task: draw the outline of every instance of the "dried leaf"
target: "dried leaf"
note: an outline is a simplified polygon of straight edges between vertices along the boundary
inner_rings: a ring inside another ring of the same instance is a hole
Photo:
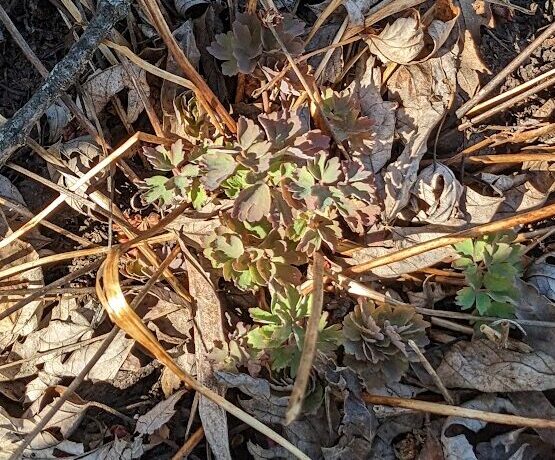
[[[223,329],[223,309],[209,274],[203,270],[197,260],[188,259],[186,263],[189,280],[189,291],[196,303],[195,326],[195,348],[197,379],[204,385],[220,394],[225,396],[225,388],[217,383],[212,365],[209,358],[217,343],[225,343],[225,337]],[[219,459],[232,459],[228,440],[227,415],[224,409],[217,404],[203,396],[200,396],[199,407],[199,413],[203,426],[206,438],[215,457]]]
[[[347,11],[349,18],[351,24],[356,25],[363,25],[365,17],[374,5],[375,6],[380,0],[346,0],[342,3]]]
[[[387,164],[391,157],[391,151],[394,139],[395,127],[395,114],[398,104],[390,101],[384,101],[381,95],[382,78],[381,71],[375,64],[375,57],[370,57],[366,62],[365,73],[358,79],[361,83],[355,86],[360,103],[360,109],[362,115],[371,119],[372,123],[371,129],[372,133],[372,148],[370,159],[373,173],[376,174]]]
[[[448,417],[442,427],[441,438],[445,460],[477,460],[474,449],[464,434],[450,435],[454,432],[453,425],[460,425],[473,432],[476,433],[486,427],[487,423],[476,419],[469,419],[458,417]],[[514,409],[512,405],[508,400],[491,395],[482,395],[461,405],[462,407],[470,409],[483,410],[497,413],[502,412],[506,412],[515,413]]]
[[[47,423],[44,429],[30,444],[24,451],[23,458],[56,458],[53,451],[57,449],[68,454],[78,454],[83,453],[83,445],[64,441],[70,436],[81,421],[89,405],[76,395],[72,395],[62,406],[52,419]],[[66,388],[57,386],[49,389],[23,413],[21,418],[11,417],[4,408],[0,408],[0,453],[13,453],[24,436],[31,431],[50,409]],[[53,430],[59,430],[62,438],[61,440],[49,432]]]
[[[105,352],[88,374],[88,379],[95,380],[108,381],[114,379],[118,371],[126,359],[135,341],[125,338],[125,334],[120,333],[117,338],[113,341]],[[94,342],[75,351],[66,359],[62,356],[56,357],[45,362],[44,370],[52,375],[61,377],[76,376],[85,366],[101,345],[101,341]]]
[[[374,35],[369,35],[367,41],[371,53],[375,54],[383,63],[394,62],[400,64],[407,64],[414,60],[424,48],[424,34],[419,19],[410,17],[408,18],[400,18],[391,24],[387,24],[384,29],[378,36]]]
[[[419,227],[421,228],[399,227],[392,228],[392,237],[388,240],[380,242],[380,246],[376,244],[370,245],[363,249],[357,251],[350,256],[349,263],[355,265],[399,250],[426,241],[446,235],[445,227],[433,226]],[[446,247],[437,249],[415,256],[410,257],[402,261],[376,268],[371,270],[372,273],[380,277],[389,278],[396,278],[403,274],[418,271],[423,268],[429,267],[434,265],[441,261],[445,261],[451,259],[456,256],[456,251],[450,247]]]
[[[108,103],[110,99],[124,89],[128,88],[127,105],[127,121],[131,123],[135,122],[140,114],[145,109],[133,82],[133,78],[136,83],[142,90],[147,97],[150,95],[150,87],[146,79],[146,71],[129,62],[128,67],[133,75],[129,75],[122,65],[116,65],[102,71],[94,75],[85,82],[82,86],[82,90],[88,93],[92,100],[95,112],[100,113]]]
[[[55,142],[61,137],[63,128],[68,124],[72,117],[72,116],[69,110],[66,106],[55,103],[48,108],[45,113],[49,127],[48,138],[49,142],[51,143]]]
[[[415,218],[419,221],[435,224],[443,223],[448,221],[456,211],[463,191],[463,187],[449,168],[440,163],[436,163],[427,167],[421,171],[417,179],[413,188],[412,193],[416,199],[413,207],[417,213]]]
[[[453,101],[456,87],[455,78],[455,62],[458,52],[458,46],[454,45],[450,50],[446,50],[438,56],[421,63],[409,66],[402,66],[395,72],[387,83],[388,89],[392,95],[393,99],[399,101],[402,108],[398,110],[398,119],[397,128],[398,132],[406,142],[405,148],[397,160],[389,165],[384,177],[386,193],[385,203],[387,220],[391,219],[408,203],[410,191],[415,181],[421,158],[426,151],[428,138],[434,128],[438,124]]]
[[[555,301],[555,265],[548,263],[548,258],[553,257],[554,253],[547,253],[535,260],[526,270],[525,277],[529,283],[536,287],[539,293],[552,301]]]
[[[448,388],[468,388],[486,392],[540,391],[555,388],[555,359],[541,351],[537,351],[530,353],[521,353],[506,349],[498,348],[490,341],[482,339],[471,342],[460,342],[455,344],[446,354],[437,371],[440,378]]]
[[[173,394],[173,395],[157,404],[145,414],[140,416],[137,420],[135,428],[135,432],[141,434],[151,434],[160,428],[170,420],[176,413],[175,405],[181,398],[185,394],[186,390],[184,389]]]

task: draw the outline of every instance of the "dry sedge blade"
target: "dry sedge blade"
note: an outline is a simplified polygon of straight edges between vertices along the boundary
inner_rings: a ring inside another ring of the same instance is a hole
[[[311,309],[311,313],[307,325],[301,358],[296,378],[290,398],[286,414],[286,419],[285,423],[289,424],[297,418],[301,411],[306,390],[309,380],[317,345],[319,324],[322,312],[323,304],[324,259],[321,253],[315,251],[313,259],[313,293]]]
[[[295,456],[301,459],[310,459],[305,454],[287,440],[253,417],[237,407],[219,395],[204,386],[186,372],[182,370],[157,340],[151,331],[147,329],[140,318],[130,306],[124,296],[120,285],[118,267],[120,256],[120,248],[116,248],[109,252],[97,275],[96,289],[99,299],[115,324],[152,353],[158,360],[178,376],[187,386],[205,396],[242,421],[282,446]]]

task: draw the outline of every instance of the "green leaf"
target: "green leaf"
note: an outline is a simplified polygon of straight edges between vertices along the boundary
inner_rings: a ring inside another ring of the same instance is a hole
[[[232,216],[240,221],[257,222],[269,214],[271,203],[271,194],[269,186],[265,182],[260,182],[240,192],[236,199],[232,212]]]
[[[331,184],[336,182],[339,178],[341,174],[339,159],[336,157],[329,158],[325,153],[320,153],[315,160],[308,163],[307,168],[314,177],[324,184]]]
[[[233,174],[237,166],[237,164],[232,155],[226,152],[212,151],[202,155],[201,160],[203,172],[200,179],[208,191],[212,191],[217,189],[223,181]]]
[[[487,293],[486,293],[481,292],[476,294],[476,307],[480,315],[485,316],[487,315],[491,306],[491,299]]]
[[[488,313],[490,316],[494,316],[502,318],[510,318],[514,317],[514,306],[508,303],[504,302],[492,302],[491,306]]]
[[[208,200],[208,196],[204,187],[198,180],[195,180],[190,190],[189,196],[195,210],[199,210],[206,204]]]
[[[457,293],[456,301],[459,306],[463,309],[471,309],[474,304],[476,297],[476,293],[474,289],[470,287],[465,287],[460,290]]]
[[[166,188],[166,184],[170,179],[163,176],[153,176],[145,179],[145,183],[147,184],[148,190],[144,195],[145,199],[148,203],[152,203],[158,201],[163,205],[169,204],[173,199],[175,195],[174,190]]]
[[[455,260],[454,260],[452,265],[456,268],[460,268],[463,269],[472,265],[474,265],[474,261],[470,258],[466,257],[461,257]]]
[[[240,191],[248,187],[248,183],[246,179],[249,172],[248,169],[238,168],[235,173],[226,179],[221,183],[221,187],[229,198],[236,198]]]
[[[454,246],[455,250],[461,254],[471,257],[473,257],[474,253],[474,245],[472,239],[468,239],[461,242],[454,244]]]
[[[476,290],[480,289],[482,287],[483,279],[483,272],[477,266],[473,264],[473,265],[467,267],[464,272],[467,282],[470,286]]]

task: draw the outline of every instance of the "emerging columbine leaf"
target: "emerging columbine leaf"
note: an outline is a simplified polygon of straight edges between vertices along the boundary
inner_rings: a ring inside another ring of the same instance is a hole
[[[422,349],[428,342],[425,330],[430,325],[411,307],[398,307],[392,308],[386,304],[376,308],[371,301],[355,307],[354,311],[348,314],[343,321],[344,348],[345,352],[344,364],[354,370],[363,381],[367,389],[398,381],[408,369],[409,362],[414,358],[407,343],[411,339]]]
[[[225,279],[233,281],[237,287],[243,290],[255,290],[260,286],[271,284],[278,286],[297,285],[301,282],[301,274],[295,265],[300,265],[306,262],[306,257],[302,254],[297,253],[291,243],[281,239],[276,231],[264,232],[263,225],[254,225],[249,228],[244,225],[237,225],[238,233],[227,227],[219,227],[216,231],[216,235],[208,241],[204,254],[211,262],[214,268],[221,268]],[[229,250],[230,245],[234,251]]]
[[[162,171],[171,171],[172,169],[177,168],[184,159],[183,141],[179,138],[171,147],[169,151],[163,146],[157,146],[156,148],[148,147],[144,147],[144,153],[146,157],[155,169]]]
[[[174,191],[166,187],[166,185],[170,179],[166,177],[162,176],[154,176],[146,179],[145,180],[147,191],[144,196],[146,201],[149,203],[152,203],[156,201],[160,201],[162,205],[169,204],[173,199],[175,195]]]
[[[207,190],[216,190],[221,184],[221,183],[232,175],[237,167],[237,164],[232,155],[226,151],[219,151],[216,148],[201,156],[201,162],[203,173],[200,178]]]
[[[282,293],[277,291],[273,293],[269,312],[258,308],[254,308],[249,310],[254,322],[259,324],[247,334],[248,343],[254,352],[264,354],[268,356],[272,370],[279,371],[289,368],[291,377],[295,377],[302,353],[302,346],[304,342],[304,333],[307,319],[310,315],[311,303],[311,295],[303,296],[294,286],[286,286]],[[319,333],[317,343],[317,350],[323,353],[332,353],[341,342],[341,336],[340,325],[327,326],[327,313],[323,312],[319,324]]]
[[[251,186],[248,188],[241,191],[237,197],[231,215],[241,221],[256,222],[269,214],[271,201],[270,187],[265,183],[261,182]]]
[[[280,22],[275,26],[275,30],[289,53],[295,56],[301,54],[304,48],[304,43],[302,39],[304,32],[305,26],[304,22],[300,20],[290,13],[283,14]],[[263,46],[265,51],[277,51],[281,52],[281,47],[270,29],[264,27],[262,31],[262,38]]]
[[[291,239],[298,242],[296,250],[306,253],[308,256],[312,256],[314,252],[319,250],[324,242],[332,251],[342,235],[341,229],[335,220],[336,213],[331,210],[327,216],[317,213],[309,213],[311,212],[300,213],[293,223],[291,230]]]
[[[238,73],[250,74],[255,68],[258,58],[262,52],[261,27],[260,20],[254,15],[238,13],[232,26],[232,30],[224,34],[220,34],[216,35],[215,40],[207,49],[215,58],[225,61],[222,65],[222,71],[224,75],[232,76]]]
[[[514,316],[514,306],[518,299],[518,292],[514,285],[515,277],[520,275],[522,269],[520,263],[522,252],[522,246],[510,242],[510,238],[503,235],[486,236],[475,240],[468,239],[453,246],[463,256],[459,259],[454,261],[452,266],[462,269],[468,285],[457,292],[456,303],[463,309],[475,308],[477,313],[482,316],[498,316],[506,318]]]

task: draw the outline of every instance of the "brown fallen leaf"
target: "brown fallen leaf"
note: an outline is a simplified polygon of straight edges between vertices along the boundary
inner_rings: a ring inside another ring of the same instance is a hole
[[[380,242],[380,246],[376,245],[370,245],[353,253],[348,261],[350,264],[357,265],[387,254],[395,252],[401,249],[446,235],[448,232],[445,227],[431,225],[423,227],[395,227],[391,229],[391,235],[390,239]],[[390,264],[376,268],[371,270],[371,273],[377,276],[387,278],[396,278],[403,274],[419,271],[420,269],[432,266],[443,260],[447,261],[456,256],[456,252],[451,246],[447,246],[407,258],[403,261]]]
[[[181,246],[189,257],[185,258],[189,283],[189,292],[195,300],[196,311],[194,332],[197,379],[204,385],[223,396],[225,395],[225,387],[217,383],[209,356],[217,343],[223,344],[226,340],[223,328],[223,315],[222,306],[215,289],[209,273],[203,269],[198,261],[189,251],[180,239]],[[219,459],[232,459],[228,439],[227,415],[224,409],[216,403],[201,395],[199,402],[199,413],[203,426],[206,438],[214,455]]]
[[[82,90],[89,94],[93,103],[94,109],[97,114],[103,110],[113,96],[125,89],[128,89],[127,118],[127,122],[131,123],[135,122],[140,114],[144,109],[140,96],[133,82],[133,78],[148,98],[150,94],[150,87],[146,79],[146,71],[142,69],[130,62],[127,67],[132,70],[133,76],[129,75],[121,64],[110,67],[94,75],[85,82],[82,86]]]
[[[454,345],[445,355],[437,371],[437,373],[447,388],[469,388],[488,393],[499,392],[530,391],[540,391],[555,388],[555,359],[540,350],[530,353],[521,353],[496,347],[493,343],[487,340],[481,339],[470,342],[460,342]]]
[[[403,151],[397,159],[389,165],[384,175],[386,196],[385,201],[385,218],[390,221],[408,204],[410,197],[410,191],[416,180],[421,159],[427,149],[428,138],[435,127],[441,120],[453,101],[456,87],[455,80],[455,64],[459,49],[455,43],[450,49],[446,49],[443,53],[424,62],[408,66],[400,66],[387,83],[387,87],[392,99],[398,102],[401,108],[397,111],[397,131],[405,143]]]

